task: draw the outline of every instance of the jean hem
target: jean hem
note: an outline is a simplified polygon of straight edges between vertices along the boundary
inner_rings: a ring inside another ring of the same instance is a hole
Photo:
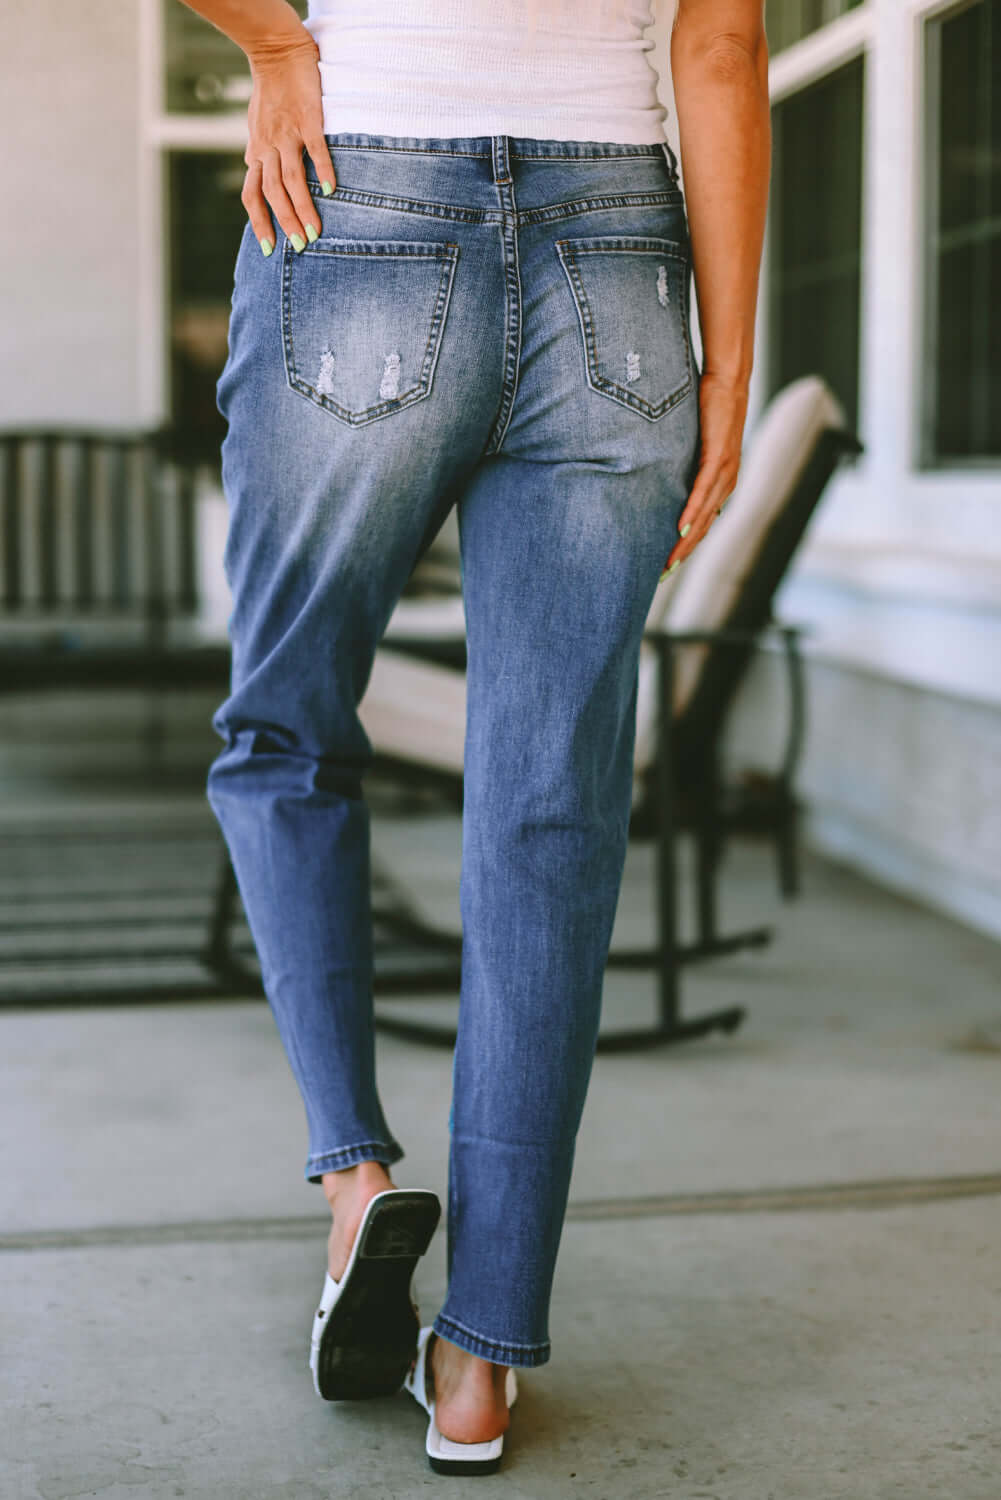
[[[472,1354],[487,1361],[504,1365],[531,1368],[547,1363],[551,1356],[551,1344],[549,1340],[531,1344],[518,1344],[502,1343],[484,1338],[440,1313],[432,1325],[436,1334]]]
[[[311,1155],[307,1159],[304,1171],[306,1180],[313,1183],[320,1183],[324,1173],[341,1170],[366,1161],[376,1161],[386,1166],[392,1165],[404,1157],[403,1148],[395,1141],[384,1142],[366,1142],[332,1151]]]

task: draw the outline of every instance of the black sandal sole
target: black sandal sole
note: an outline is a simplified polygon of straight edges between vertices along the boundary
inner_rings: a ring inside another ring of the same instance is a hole
[[[322,1333],[317,1356],[316,1382],[321,1396],[328,1401],[368,1399],[393,1394],[399,1390],[416,1351],[419,1323],[409,1294],[415,1264],[426,1251],[440,1219],[441,1205],[435,1193],[401,1190],[376,1202],[361,1230],[352,1265]]]
[[[479,1461],[445,1460],[428,1455],[428,1460],[430,1467],[435,1473],[443,1475],[457,1475],[476,1476],[496,1473],[501,1466],[502,1458]]]

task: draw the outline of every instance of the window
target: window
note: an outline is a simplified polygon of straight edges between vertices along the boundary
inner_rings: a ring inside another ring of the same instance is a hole
[[[247,215],[239,196],[246,169],[241,152],[176,151],[169,154],[167,165],[169,240],[170,334],[169,358],[172,417],[193,456],[215,463],[226,425],[215,404],[215,384],[226,358],[228,326],[236,254]]]
[[[212,150],[208,135],[204,144],[169,151],[166,160],[169,307],[168,311],[170,414],[192,455],[216,464],[226,426],[215,404],[216,382],[225,360],[235,261],[247,215],[239,196],[246,170],[242,149]],[[178,0],[164,0],[162,7],[166,68],[166,107],[168,115],[230,115],[242,122],[250,94],[250,76],[244,53],[221,32]],[[305,17],[306,0],[297,0],[296,9]]]
[[[1001,0],[979,0],[926,22],[925,77],[928,104],[926,160],[930,168],[925,259],[927,295],[923,462],[996,460],[1001,454],[1001,102],[992,99],[992,82],[1001,77]]]
[[[766,30],[770,53],[774,54],[798,41],[861,4],[863,0],[766,0]]]
[[[249,101],[251,83],[245,56],[224,34],[178,0],[164,0],[163,13],[166,68],[166,106],[169,113],[203,113],[238,110]],[[291,0],[302,19],[306,16],[306,0]]]
[[[859,57],[778,104],[773,108],[773,161],[769,228],[768,383],[769,395],[800,375],[819,372],[828,382],[844,406],[848,422],[858,423],[858,396],[864,59]]]

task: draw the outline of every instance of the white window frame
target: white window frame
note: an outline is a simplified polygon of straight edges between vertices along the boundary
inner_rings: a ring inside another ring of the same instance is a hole
[[[920,185],[920,214],[921,256],[918,271],[920,279],[920,333],[921,365],[936,358],[937,333],[940,314],[934,303],[936,288],[929,284],[928,273],[933,266],[928,237],[938,212],[939,184],[933,177],[941,169],[931,132],[936,121],[929,119],[927,108],[922,111],[920,123],[922,152],[921,161],[928,163],[928,174]],[[984,472],[1001,473],[1001,455],[973,455],[964,458],[939,457],[923,442],[919,431],[917,435],[916,462],[924,472]],[[919,89],[927,87],[927,56],[924,44],[924,28],[931,20],[968,9],[975,0],[937,0],[923,12],[918,44]],[[920,385],[917,392],[922,420],[934,420],[938,391],[938,369],[927,375],[928,385]]]

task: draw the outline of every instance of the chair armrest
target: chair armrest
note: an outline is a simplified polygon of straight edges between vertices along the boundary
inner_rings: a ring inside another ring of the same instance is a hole
[[[400,599],[391,615],[380,643],[380,648],[463,669],[466,663],[466,626],[462,594],[450,594],[442,597]]]
[[[811,633],[812,627],[791,625],[774,621],[769,621],[756,630],[727,628],[714,630],[674,631],[657,628],[644,633],[644,639],[656,645],[658,641],[668,642],[671,646],[692,644],[741,646],[758,644],[762,638],[771,633],[796,641],[802,636]]]
[[[465,649],[466,637],[454,634],[430,634],[392,636],[384,635],[379,643],[379,649],[407,654],[418,654],[426,648],[433,650],[460,645]]]
[[[402,639],[410,640],[425,639],[464,638],[466,627],[464,602],[461,594],[449,594],[415,598],[402,597],[397,603],[389,619],[383,638],[387,641]]]
[[[382,652],[421,659],[462,670],[466,668],[466,635],[437,635],[391,636],[385,634],[377,649]]]
[[[802,655],[799,648],[800,637],[812,634],[812,628],[770,620],[757,630],[735,629],[672,632],[664,629],[655,629],[644,633],[644,638],[658,651],[661,685],[661,708],[667,702],[673,702],[673,659],[675,646],[695,644],[733,646],[756,646],[771,632],[781,639],[786,665],[789,695],[789,726],[780,774],[786,786],[790,786],[801,756],[805,733],[805,686]],[[666,735],[670,734],[673,718],[673,711],[666,721]],[[665,700],[666,684],[670,684],[670,692]],[[665,732],[663,728],[658,732],[663,739]],[[663,712],[659,722],[665,726]]]
[[[865,447],[853,430],[846,428],[827,429],[842,450],[843,460],[847,455],[855,459],[865,451]]]

